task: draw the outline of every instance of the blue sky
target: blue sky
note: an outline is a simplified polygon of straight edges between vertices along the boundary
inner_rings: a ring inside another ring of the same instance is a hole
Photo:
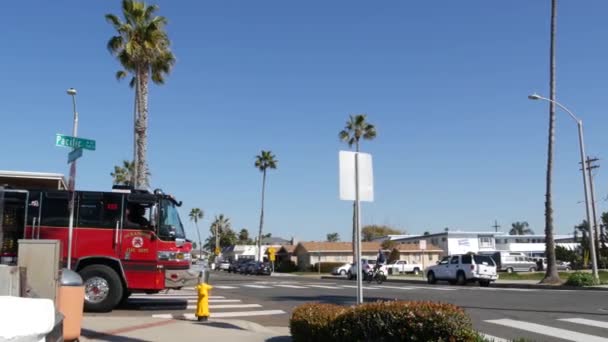
[[[518,220],[527,220],[538,234],[543,231],[548,104],[526,100],[527,94],[535,91],[548,96],[549,0],[494,2],[480,0],[460,1],[396,1],[379,3],[366,1],[158,1],[160,13],[169,19],[168,30],[178,62],[164,87],[151,86],[150,102],[149,159],[153,183],[183,200],[182,219],[193,206],[204,209],[207,219],[220,212],[231,218],[234,229],[258,230],[261,175],[252,165],[261,148],[273,150],[279,161],[279,169],[269,174],[264,230],[274,235],[301,240],[322,240],[328,232],[338,232],[344,240],[350,239],[351,205],[338,199],[338,151],[347,147],[336,138],[350,113],[366,113],[379,132],[376,140],[363,143],[362,150],[374,154],[375,202],[363,205],[363,222],[394,225],[411,233],[444,229],[486,230],[497,220],[504,228]],[[41,1],[0,1],[3,49],[0,55],[0,113],[5,144],[0,169],[68,173],[67,150],[53,146],[55,133],[71,133],[71,102],[64,89],[77,87],[81,136],[97,140],[97,149],[80,159],[77,187],[90,190],[110,190],[112,166],[132,156],[132,92],[125,83],[113,79],[119,63],[104,48],[113,31],[102,15],[120,10],[120,1]],[[584,119],[588,153],[602,158],[608,142],[606,112],[608,42],[608,2],[598,0],[585,2],[563,1],[559,4],[557,61],[557,98]],[[562,112],[557,113],[554,195],[555,224],[559,233],[568,233],[584,216],[583,199],[575,123]],[[598,197],[606,198],[608,178],[602,167],[595,178]],[[607,210],[608,202],[601,200],[599,210]]]

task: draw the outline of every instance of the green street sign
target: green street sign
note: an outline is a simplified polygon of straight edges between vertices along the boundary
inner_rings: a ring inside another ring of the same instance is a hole
[[[96,148],[96,141],[88,139],[74,137],[60,134],[56,134],[56,146],[64,147],[68,147],[76,149],[80,148],[94,151]]]

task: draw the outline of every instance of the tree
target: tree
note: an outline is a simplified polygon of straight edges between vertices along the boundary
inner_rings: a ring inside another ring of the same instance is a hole
[[[557,284],[561,283],[557,270],[556,263],[554,233],[552,199],[552,176],[553,172],[555,112],[555,75],[555,54],[556,32],[557,6],[557,0],[551,0],[550,49],[550,94],[549,117],[548,148],[547,159],[546,182],[545,219],[545,231],[546,249],[547,265],[545,277],[540,283]]]
[[[117,58],[122,67],[116,74],[117,79],[122,79],[128,74],[132,74],[131,86],[135,86],[136,115],[134,125],[134,130],[137,149],[135,186],[149,186],[147,159],[148,101],[148,83],[150,79],[156,84],[164,84],[164,78],[171,70],[175,62],[175,58],[170,48],[170,40],[165,30],[167,22],[166,17],[155,15],[158,10],[158,5],[147,5],[143,2],[131,0],[122,0],[122,20],[114,14],[106,14],[105,18],[114,28],[117,34],[109,39],[107,46],[108,50]]]
[[[426,231],[422,234],[425,236],[431,235],[430,234],[430,232],[429,231]]]
[[[340,241],[340,238],[338,233],[336,231],[335,233],[331,233],[327,234],[327,241],[330,242],[336,242]]]
[[[355,146],[355,151],[359,153],[360,143],[360,139],[369,140],[373,140],[377,134],[375,126],[367,122],[365,114],[359,114],[355,115],[350,115],[344,129],[339,132],[339,139],[349,145],[349,149]],[[353,260],[356,260],[356,221],[357,213],[356,202],[353,202],[353,216],[352,239]]]
[[[397,244],[395,241],[387,239],[388,240],[384,240],[381,244],[381,247],[386,250],[390,250],[394,248]]]
[[[248,245],[252,244],[252,240],[250,239],[248,230],[244,228],[239,232],[238,237],[238,243],[241,244]]]
[[[396,248],[392,248],[387,261],[389,264],[399,260],[400,258],[400,253],[398,249]]]
[[[206,249],[212,251],[217,247],[222,248],[230,246],[235,245],[238,240],[236,233],[231,229],[230,219],[226,217],[222,214],[216,216],[213,222],[210,227],[210,236],[206,239],[204,247]]]
[[[129,186],[133,184],[133,171],[134,163],[127,160],[123,160],[123,166],[114,166],[114,171],[110,174],[113,178],[113,185],[125,185]]]
[[[198,221],[203,219],[204,215],[204,212],[199,208],[192,208],[189,214],[190,220],[195,223],[196,228],[198,237],[199,255],[202,255],[202,245],[200,231],[198,224]]]
[[[395,235],[404,234],[404,232],[400,230],[384,225],[367,225],[362,228],[361,233],[362,233],[363,241],[371,241],[377,238],[389,235]]]
[[[266,151],[262,150],[260,155],[256,156],[255,166],[258,170],[262,172],[263,176],[262,188],[261,201],[261,206],[260,221],[258,237],[257,245],[256,260],[261,260],[261,254],[260,256],[262,238],[264,213],[265,186],[266,184],[266,175],[267,169],[276,169],[277,167],[278,161],[272,153],[271,151]]]
[[[511,235],[530,235],[535,234],[533,230],[529,228],[529,224],[525,221],[521,222],[518,221],[511,224],[512,227],[509,233]]]

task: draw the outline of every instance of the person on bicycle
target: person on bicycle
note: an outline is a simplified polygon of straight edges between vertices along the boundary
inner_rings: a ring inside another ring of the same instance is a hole
[[[379,249],[376,263],[373,270],[375,272],[377,271],[386,263],[386,259],[383,252],[382,253],[382,249]]]

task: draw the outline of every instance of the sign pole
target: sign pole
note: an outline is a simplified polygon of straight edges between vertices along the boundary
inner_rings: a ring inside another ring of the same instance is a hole
[[[360,225],[361,221],[360,212],[359,169],[359,154],[357,151],[355,154],[355,191],[356,213],[356,226],[355,228],[356,232],[355,236],[356,242],[356,258],[356,262],[358,273],[356,277],[357,281],[357,304],[363,304],[363,298],[362,283],[363,271],[361,261],[361,238]]]
[[[71,162],[70,168],[69,183],[69,218],[68,237],[67,268],[71,269],[73,237],[74,214],[75,198],[75,190],[76,168],[76,159]],[[72,136],[77,138],[78,124],[78,114],[76,108],[76,99],[75,101],[76,90],[72,88],[68,89],[68,94],[72,96],[74,118],[73,121],[73,129]]]

